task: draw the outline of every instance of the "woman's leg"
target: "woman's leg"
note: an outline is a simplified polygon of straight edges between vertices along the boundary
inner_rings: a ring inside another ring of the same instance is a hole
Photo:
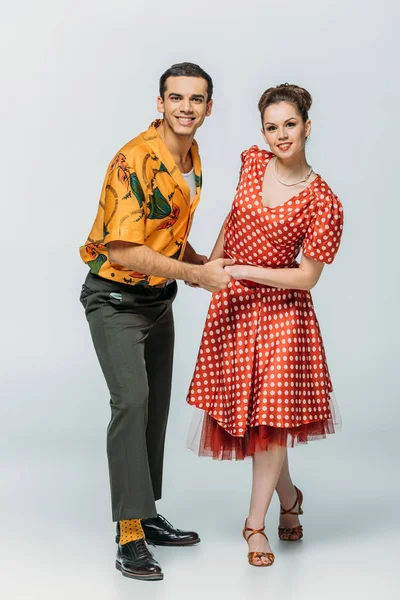
[[[252,490],[249,514],[247,521],[247,527],[254,529],[261,529],[264,525],[265,517],[274,491],[278,481],[286,454],[286,447],[273,446],[268,451],[258,452],[253,455],[253,475]],[[255,534],[248,541],[250,551],[271,552],[271,549],[266,539],[261,534]],[[256,559],[254,564],[268,564],[270,561],[266,556],[261,559]],[[246,537],[251,533],[246,532]]]
[[[286,449],[285,457],[282,466],[281,472],[276,486],[276,490],[279,497],[280,503],[284,509],[289,509],[294,505],[297,495],[295,488],[290,475],[287,450]],[[280,515],[280,527],[291,528],[295,527],[301,523],[297,515]],[[298,511],[298,505],[296,504],[292,512]]]

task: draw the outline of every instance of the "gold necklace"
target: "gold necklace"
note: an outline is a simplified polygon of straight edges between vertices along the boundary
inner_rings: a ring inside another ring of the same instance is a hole
[[[313,171],[313,169],[311,165],[310,168],[308,172],[304,178],[300,180],[293,183],[286,183],[284,182],[279,178],[276,170],[277,156],[275,156],[274,161],[274,175],[276,179],[277,179],[279,183],[287,187],[289,187],[294,186],[307,181]]]

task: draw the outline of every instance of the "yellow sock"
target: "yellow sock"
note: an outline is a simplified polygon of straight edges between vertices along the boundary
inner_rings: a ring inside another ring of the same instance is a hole
[[[145,537],[141,524],[141,521],[138,519],[131,519],[127,520],[120,520],[120,544],[122,545],[132,541],[136,541],[137,540]]]

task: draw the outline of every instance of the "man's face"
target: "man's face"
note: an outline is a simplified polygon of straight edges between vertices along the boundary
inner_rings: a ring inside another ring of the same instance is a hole
[[[167,125],[176,135],[183,136],[193,136],[195,132],[202,124],[206,116],[211,115],[212,105],[212,100],[207,102],[207,81],[199,77],[192,77],[180,76],[178,77],[169,77],[166,81],[166,89],[164,95],[164,99],[158,96],[157,105],[158,111],[164,115],[164,119]]]

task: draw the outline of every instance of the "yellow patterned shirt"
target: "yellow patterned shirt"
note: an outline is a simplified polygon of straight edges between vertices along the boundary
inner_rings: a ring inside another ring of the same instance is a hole
[[[142,274],[109,261],[106,243],[117,240],[145,245],[166,256],[181,260],[185,249],[195,210],[199,201],[202,182],[201,162],[195,140],[190,149],[196,181],[196,195],[191,203],[189,187],[157,131],[162,121],[156,119],[147,130],[129,142],[118,152],[109,165],[101,193],[97,215],[87,241],[80,249],[81,258],[89,267],[91,272],[107,279],[133,285],[155,285],[165,282],[165,278]]]

